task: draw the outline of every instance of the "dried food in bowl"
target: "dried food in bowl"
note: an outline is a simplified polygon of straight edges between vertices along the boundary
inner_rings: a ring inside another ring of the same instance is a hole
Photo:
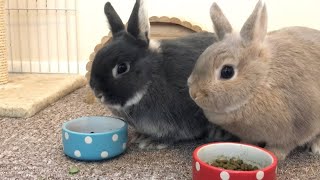
[[[210,179],[231,180],[276,180],[277,159],[272,152],[268,151],[265,149],[256,146],[245,144],[240,143],[224,142],[217,142],[203,145],[197,148],[193,153],[192,171],[193,175],[193,180],[206,180]],[[247,163],[249,162],[259,167],[259,170],[244,171],[224,169],[210,165],[207,163],[217,159],[221,157],[233,158],[231,157],[239,158]]]
[[[260,168],[255,164],[253,164],[249,162],[246,162],[242,160],[239,158],[231,157],[231,158],[221,156],[223,157],[216,158],[215,160],[208,162],[209,165],[220,168],[225,169],[239,171],[250,171],[257,170]]]

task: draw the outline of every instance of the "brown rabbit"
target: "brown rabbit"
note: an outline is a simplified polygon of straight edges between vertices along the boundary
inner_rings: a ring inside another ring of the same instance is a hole
[[[232,133],[239,136],[244,142],[253,143],[266,142],[266,148],[274,152],[279,159],[285,159],[289,152],[298,146],[308,143],[314,153],[320,154],[320,37],[320,31],[303,27],[291,27],[272,32],[267,34],[267,13],[265,4],[259,1],[253,12],[244,25],[239,33],[235,33],[228,21],[216,3],[212,5],[210,12],[216,34],[220,40],[207,48],[199,58],[191,75],[188,80],[190,96],[203,110],[210,122],[221,126]]]

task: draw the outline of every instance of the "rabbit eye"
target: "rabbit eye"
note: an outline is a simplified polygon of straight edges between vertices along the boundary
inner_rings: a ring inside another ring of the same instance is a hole
[[[116,77],[123,74],[128,72],[130,68],[130,65],[127,63],[119,63],[121,64],[117,64],[113,69],[112,72],[114,77]]]
[[[128,65],[126,63],[122,63],[118,65],[117,68],[117,72],[118,74],[122,74],[128,71],[129,69]]]
[[[223,79],[231,79],[234,75],[235,74],[233,66],[229,65],[224,65],[222,69],[221,68],[221,73],[220,77]]]

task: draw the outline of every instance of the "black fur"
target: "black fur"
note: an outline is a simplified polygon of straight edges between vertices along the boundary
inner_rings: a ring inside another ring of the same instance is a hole
[[[136,37],[129,33],[123,32],[104,47],[97,53],[93,62],[90,81],[90,85],[97,95],[102,93],[113,113],[126,119],[138,132],[152,137],[153,139],[166,142],[173,142],[198,138],[207,134],[209,130],[217,128],[207,121],[202,111],[191,99],[188,91],[187,80],[199,55],[210,45],[216,40],[212,33],[195,33],[189,36],[177,39],[160,41],[160,46],[159,51],[151,49],[147,46],[139,41]],[[139,103],[121,110],[113,109],[111,105],[119,105],[124,106],[128,100],[134,96],[136,92],[140,91],[146,88],[146,93]],[[121,62],[128,62],[130,65],[130,71],[119,78],[114,78],[112,74],[112,69]]]
[[[129,19],[128,21],[128,25],[127,29],[128,33],[129,33],[138,39],[144,41],[148,44],[149,42],[148,36],[148,32],[140,32],[145,30],[141,30],[139,26],[140,21],[144,21],[143,20],[139,20],[139,16],[140,2],[142,0],[136,0],[136,2],[133,9]],[[142,35],[142,37],[139,36]]]
[[[124,24],[123,23],[121,19],[112,6],[110,2],[108,2],[105,4],[104,11],[105,13],[109,23],[110,29],[114,37],[116,34],[124,30],[125,30]]]

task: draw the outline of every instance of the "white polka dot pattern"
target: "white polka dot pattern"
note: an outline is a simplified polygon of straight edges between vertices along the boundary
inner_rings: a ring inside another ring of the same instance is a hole
[[[103,151],[102,153],[101,151],[101,158],[107,158],[108,156],[108,152],[107,151]]]
[[[262,180],[264,176],[264,172],[262,171],[258,171],[256,175],[257,180]]]
[[[200,166],[199,162],[196,162],[195,165],[197,171],[200,171]]]
[[[75,150],[74,153],[75,156],[77,157],[81,157],[81,152],[79,150]]]
[[[92,142],[92,138],[90,136],[86,136],[88,137],[84,137],[86,138],[84,139],[86,144],[91,144]]]
[[[68,140],[69,139],[69,135],[66,131],[64,134],[65,139]]]
[[[221,180],[229,180],[230,178],[230,176],[228,172],[224,171],[223,170],[220,174],[220,176]]]
[[[112,139],[115,143],[118,139],[118,136],[119,135],[115,134],[112,136]]]

